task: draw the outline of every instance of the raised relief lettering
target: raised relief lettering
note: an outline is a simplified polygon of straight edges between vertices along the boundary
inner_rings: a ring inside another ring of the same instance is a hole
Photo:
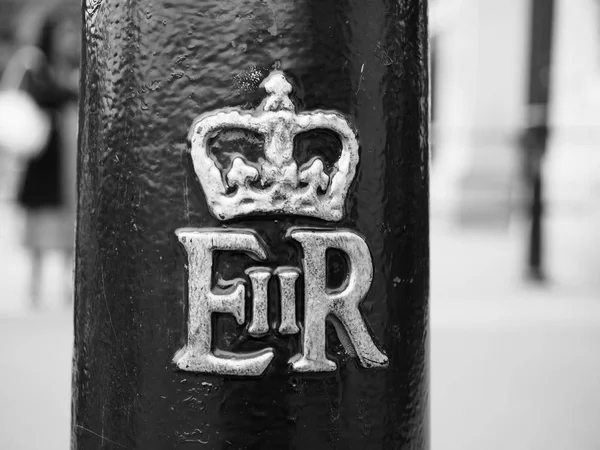
[[[224,354],[217,356],[212,352],[212,313],[228,313],[234,316],[238,324],[242,325],[245,321],[244,312],[246,288],[244,280],[235,280],[230,288],[221,292],[215,292],[211,289],[213,269],[213,252],[217,250],[244,252],[258,260],[266,260],[266,252],[257,235],[251,231],[242,231],[206,229],[179,229],[176,233],[188,256],[188,296],[189,308],[187,345],[175,359],[177,366],[183,370],[198,372],[217,373],[228,375],[247,375],[254,376],[262,374],[273,358],[274,353],[272,348],[267,348],[259,352],[244,354]]]
[[[255,267],[245,271],[251,280],[253,297],[253,313],[252,320],[248,329],[249,333],[254,336],[260,336],[265,334],[269,331],[268,316],[268,290],[268,283],[271,277],[271,269],[263,267]]]
[[[295,334],[299,332],[299,329],[296,323],[296,284],[298,277],[299,279],[300,272],[297,268],[289,267],[280,267],[275,272],[279,280],[280,288],[281,310],[281,322],[279,326],[279,333],[284,334]]]
[[[297,336],[300,353],[289,356],[290,370],[296,372],[328,372],[337,369],[337,363],[327,357],[326,322],[331,322],[347,352],[358,359],[360,365],[365,368],[386,367],[389,361],[373,340],[359,306],[368,294],[373,278],[373,265],[367,242],[357,233],[349,229],[293,227],[284,232],[298,259],[278,268],[268,259],[268,249],[257,233],[250,229],[234,229],[229,224],[227,228],[179,229],[176,233],[188,257],[188,327],[187,344],[173,359],[181,370],[237,376],[260,376],[274,359],[275,350],[270,347],[251,353],[231,353],[219,349],[219,336],[212,328],[212,313],[230,313],[240,325],[247,324],[244,337],[258,342],[272,340],[276,336]],[[197,118],[188,135],[194,169],[202,186],[210,213],[217,219],[231,221],[247,216],[305,216],[335,222],[344,218],[346,197],[357,167],[359,146],[356,131],[347,118],[335,111],[297,112],[291,99],[292,87],[282,72],[274,71],[260,84],[268,94],[255,111],[232,108],[208,112]],[[326,130],[336,136],[341,148],[337,161],[327,161],[325,155],[314,155],[302,164],[294,158],[294,140],[297,135],[314,130]],[[252,143],[263,142],[263,155],[251,158],[242,152],[225,152],[218,157],[211,153],[211,144],[218,134],[228,130],[244,130],[254,136]],[[239,279],[230,280],[227,287],[211,286],[217,275],[213,266],[214,252],[243,252],[261,264],[244,269],[240,268]],[[347,270],[340,286],[328,286],[327,254],[329,250],[339,252],[346,260]]]
[[[373,269],[371,257],[367,244],[360,236],[351,231],[329,230],[315,230],[296,228],[287,232],[288,236],[301,243],[304,255],[303,261],[305,304],[305,320],[302,341],[303,349],[302,354],[292,359],[292,366],[296,371],[305,372],[331,371],[336,369],[337,365],[326,357],[325,332],[325,321],[330,314],[339,319],[344,330],[336,327],[338,333],[346,332],[362,367],[381,367],[387,365],[388,360],[377,348],[370,337],[358,307],[370,289],[373,275]],[[327,249],[339,249],[348,256],[349,273],[345,283],[340,290],[329,290],[326,285],[326,253]]]

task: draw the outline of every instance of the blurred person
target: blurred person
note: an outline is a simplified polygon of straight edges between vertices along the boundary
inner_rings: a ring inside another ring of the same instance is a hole
[[[74,243],[75,201],[76,119],[76,110],[78,91],[79,42],[77,22],[59,6],[43,13],[36,45],[44,56],[36,68],[27,72],[24,81],[24,87],[42,109],[46,111],[50,119],[50,131],[48,140],[42,151],[27,163],[21,188],[17,200],[25,212],[24,244],[31,254],[31,269],[30,292],[32,304],[37,305],[39,301],[45,256],[48,251],[59,251],[64,261],[65,275],[63,287],[66,299],[70,300],[71,294],[66,280],[71,273]]]

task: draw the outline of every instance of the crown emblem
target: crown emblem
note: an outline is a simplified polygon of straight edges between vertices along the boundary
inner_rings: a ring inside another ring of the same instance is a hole
[[[225,220],[243,216],[274,214],[307,216],[332,221],[340,221],[344,215],[344,204],[349,187],[354,177],[359,157],[357,134],[353,127],[343,115],[334,111],[317,110],[297,113],[289,95],[292,91],[292,86],[281,71],[273,71],[262,83],[267,95],[256,109],[248,111],[235,108],[220,109],[203,114],[194,121],[189,134],[193,165],[204,192],[210,212],[218,219]],[[244,153],[233,154],[227,167],[219,163],[210,151],[210,142],[221,132],[234,129],[248,131],[261,136],[264,143],[262,153],[256,162],[250,161]],[[301,165],[294,158],[294,138],[301,133],[321,130],[333,132],[341,144],[340,158],[327,168],[323,157],[315,156]]]

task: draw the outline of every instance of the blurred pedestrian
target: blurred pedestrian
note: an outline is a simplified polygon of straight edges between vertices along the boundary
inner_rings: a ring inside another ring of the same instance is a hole
[[[75,209],[75,164],[76,116],[73,112],[76,108],[78,85],[79,42],[78,27],[71,17],[59,8],[55,8],[43,16],[36,47],[44,54],[40,64],[28,71],[24,80],[25,89],[48,115],[50,120],[50,133],[46,144],[41,152],[28,162],[18,200],[26,212],[24,236],[24,243],[31,255],[31,299],[34,305],[38,303],[40,295],[44,257],[49,250],[59,251],[70,279],[73,258]]]

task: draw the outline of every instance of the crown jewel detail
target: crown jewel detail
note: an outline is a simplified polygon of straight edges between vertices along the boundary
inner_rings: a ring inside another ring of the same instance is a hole
[[[254,110],[247,111],[236,108],[221,109],[203,114],[194,121],[189,134],[193,166],[202,186],[211,214],[222,221],[248,215],[284,214],[314,217],[332,221],[340,221],[344,215],[344,204],[349,187],[354,177],[359,158],[357,134],[346,118],[338,112],[318,110],[296,113],[294,105],[289,97],[292,91],[292,86],[281,71],[273,71],[261,84],[267,94],[260,105]],[[251,162],[242,155],[234,155],[233,160],[228,168],[220,169],[210,154],[209,141],[219,133],[229,129],[244,129],[261,135],[264,139],[264,157],[260,158],[258,163]],[[321,157],[315,156],[299,167],[293,156],[294,138],[299,133],[323,129],[333,131],[341,141],[341,153],[329,174],[325,172],[325,164]]]

